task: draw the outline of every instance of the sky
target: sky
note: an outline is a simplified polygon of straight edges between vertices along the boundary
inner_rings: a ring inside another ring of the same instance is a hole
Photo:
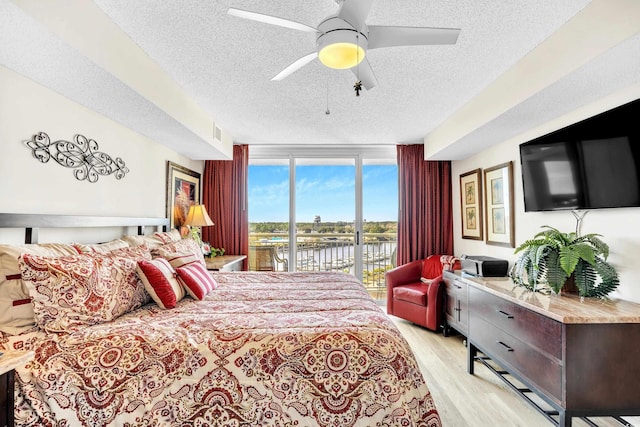
[[[316,215],[321,217],[322,222],[353,221],[355,216],[355,167],[342,165],[320,166],[296,166],[296,222],[313,222]],[[249,165],[249,222],[288,222],[288,214],[289,170],[288,166],[269,166]],[[397,221],[398,186],[396,165],[363,165],[363,199],[364,219],[368,221]]]

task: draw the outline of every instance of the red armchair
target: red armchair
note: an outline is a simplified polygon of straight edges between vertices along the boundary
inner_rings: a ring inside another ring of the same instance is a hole
[[[385,278],[387,289],[387,313],[405,319],[437,332],[442,325],[444,297],[444,284],[442,280],[442,270],[460,269],[460,262],[454,257],[446,255],[432,255],[423,260],[417,260],[400,266],[387,272]]]

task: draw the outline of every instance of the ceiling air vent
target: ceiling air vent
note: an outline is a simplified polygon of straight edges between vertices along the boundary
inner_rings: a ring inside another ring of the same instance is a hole
[[[222,142],[222,131],[219,127],[214,124],[214,141]]]

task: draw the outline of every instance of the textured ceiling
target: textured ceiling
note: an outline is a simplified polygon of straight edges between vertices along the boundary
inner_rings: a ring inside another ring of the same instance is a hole
[[[335,0],[219,1],[95,0],[95,4],[221,126],[239,143],[270,145],[373,145],[419,142],[589,4],[589,0],[401,0],[374,0],[367,22],[372,25],[451,27],[462,29],[456,45],[400,47],[371,50],[367,56],[378,80],[378,86],[356,98],[352,88],[355,79],[349,70],[328,70],[316,60],[282,81],[269,80],[292,62],[315,50],[315,35],[229,16],[226,12],[230,6],[291,19],[313,27],[339,9]],[[42,28],[7,0],[0,0],[0,37],[16,46],[12,49],[0,48],[1,63],[114,119],[175,148],[176,140],[197,142],[197,138],[129,88]],[[592,64],[588,64],[465,137],[455,150],[444,151],[451,159],[473,154],[473,147],[495,143],[588,102],[640,78],[637,72],[640,40],[636,36]],[[606,76],[612,64],[620,78],[614,81]],[[36,69],[32,66],[41,59],[43,54],[48,62]],[[62,51],[65,61],[55,60]],[[570,96],[562,95],[570,87]]]
[[[177,2],[96,0],[97,4],[170,75],[224,126],[238,142],[253,144],[383,144],[421,140],[431,130],[586,5],[586,0],[504,1],[486,0],[374,1],[367,22],[371,25],[391,25],[453,27],[462,29],[458,43],[452,46],[400,47],[369,51],[368,59],[378,79],[378,86],[356,98],[353,90],[354,77],[349,70],[330,70],[315,61],[284,80],[276,82],[269,80],[295,60],[315,50],[315,35],[237,18],[225,14],[230,6],[291,19],[314,27],[326,17],[337,12],[339,6],[332,0],[306,1],[201,1]],[[327,86],[330,114],[326,116]]]

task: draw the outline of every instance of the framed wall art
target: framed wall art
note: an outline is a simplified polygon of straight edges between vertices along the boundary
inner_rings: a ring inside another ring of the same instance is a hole
[[[170,220],[170,229],[176,228],[181,229],[186,219],[190,206],[200,204],[200,186],[201,174],[169,161],[167,161],[167,216]]]
[[[515,247],[514,233],[513,178],[513,167],[512,162],[507,162],[484,170],[485,204],[486,230],[486,243],[494,245],[510,247]]]
[[[466,239],[483,240],[483,225],[482,202],[482,186],[481,182],[482,172],[480,168],[460,175],[461,212],[462,228],[462,238]]]

